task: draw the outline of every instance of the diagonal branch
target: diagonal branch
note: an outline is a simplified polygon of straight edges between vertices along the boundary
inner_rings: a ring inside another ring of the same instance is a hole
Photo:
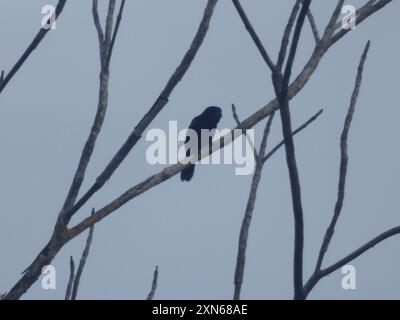
[[[147,297],[147,300],[153,300],[157,287],[158,281],[158,266],[156,266],[154,271],[152,284],[151,289]]]
[[[337,199],[332,219],[328,228],[326,231],[323,242],[321,246],[315,270],[320,271],[324,256],[327,250],[333,235],[335,227],[340,215],[344,200],[346,179],[348,163],[347,143],[348,135],[353,117],[362,80],[363,69],[367,56],[370,45],[370,41],[368,41],[366,45],[360,60],[357,72],[354,89],[352,94],[350,103],[344,124],[340,140],[340,148],[341,154],[339,178]]]
[[[309,19],[310,24],[314,37],[316,44],[318,44],[320,40],[320,38],[317,25],[316,26],[315,20],[311,11],[312,10],[308,10],[307,15],[308,21]]]
[[[374,4],[372,5],[368,3],[360,8],[356,11],[356,20],[358,25],[361,23],[371,15],[378,11],[384,7],[388,4],[394,0],[379,0]],[[351,29],[344,29],[341,27],[341,23],[339,23],[335,26],[335,30],[339,30],[331,36],[330,40],[329,38],[328,46],[330,46],[337,42],[340,39],[349,32],[353,30]]]
[[[41,28],[31,43],[23,54],[13,67],[0,83],[0,94],[9,82],[14,76],[32,53],[38,46],[47,34],[51,29],[47,29]],[[55,10],[55,15],[57,20],[63,10],[67,0],[59,0]]]
[[[330,38],[333,34],[335,30],[335,26],[339,16],[340,16],[341,10],[343,6],[344,2],[344,0],[339,0],[333,12],[326,28],[325,29],[323,36],[323,40],[326,41],[330,39]]]
[[[314,121],[322,114],[323,110],[324,109],[320,109],[319,111],[304,123],[295,130],[292,132],[292,136],[294,136],[298,133],[304,129],[310,124]],[[276,145],[272,150],[267,153],[263,159],[263,162],[265,162],[277,151],[285,144],[284,140],[281,141],[281,142]]]
[[[81,276],[83,272],[84,267],[86,263],[87,258],[89,254],[90,248],[92,241],[93,237],[94,225],[89,228],[89,232],[88,237],[86,241],[85,247],[82,254],[78,267],[76,275],[74,278],[72,292],[70,301],[71,300],[76,300],[76,298],[79,286]],[[93,210],[92,208],[92,215],[95,211],[94,208]]]
[[[255,159],[259,158],[258,157],[258,153],[255,147],[253,142],[250,137],[250,136],[247,135],[246,130],[244,130],[244,133],[248,142],[251,147],[251,148],[254,152]],[[241,123],[239,117],[237,113],[236,107],[233,103],[232,106],[232,111],[233,117],[238,127],[240,128]]]
[[[243,281],[246,258],[246,253],[248,240],[249,230],[254,209],[259,184],[264,163],[263,160],[265,153],[267,141],[274,116],[273,112],[266,123],[258,156],[256,158],[256,167],[252,178],[251,187],[241,228],[239,238],[237,259],[235,271],[234,282],[235,287],[234,292],[234,300],[239,300]]]
[[[281,42],[280,50],[278,55],[277,68],[279,70],[281,70],[286,56],[287,46],[288,48],[290,34],[294,24],[298,12],[300,8],[301,0],[296,0],[290,15],[286,26],[284,32]]]
[[[271,70],[273,74],[274,73],[275,73],[276,66],[275,66],[263,45],[262,45],[261,41],[258,36],[253,27],[242,7],[239,0],[232,0],[233,3],[241,19],[254,42],[264,60]]]

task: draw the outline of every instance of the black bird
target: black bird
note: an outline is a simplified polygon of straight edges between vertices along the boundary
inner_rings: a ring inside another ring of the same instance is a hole
[[[214,106],[210,106],[205,109],[202,113],[194,118],[189,125],[189,129],[193,129],[197,133],[198,139],[198,153],[202,146],[201,143],[201,129],[206,129],[210,130],[215,129],[222,116],[222,111],[220,107]],[[193,176],[194,172],[195,164],[191,164],[190,166],[181,171],[181,181],[190,181]],[[190,140],[190,136],[186,136],[185,144]],[[186,156],[190,156],[190,149],[187,149]]]

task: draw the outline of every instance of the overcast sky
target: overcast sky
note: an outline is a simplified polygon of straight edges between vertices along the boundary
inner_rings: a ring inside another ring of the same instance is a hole
[[[363,82],[349,138],[349,165],[347,190],[343,210],[324,264],[331,264],[383,231],[400,224],[399,198],[400,158],[398,135],[398,84],[400,47],[398,39],[400,2],[394,1],[365,21],[331,48],[306,86],[291,102],[293,125],[298,126],[321,108],[325,111],[318,120],[295,138],[303,198],[305,226],[304,279],[308,278],[313,269],[324,232],[331,218],[336,197],[339,160],[339,139],[354,83],[359,58],[368,39],[372,42],[365,68]],[[91,0],[67,1],[55,30],[50,32],[0,96],[0,183],[1,205],[0,215],[1,293],[9,290],[48,240],[68,189],[97,107],[99,60],[97,37],[91,14]],[[193,180],[187,184],[174,177],[130,202],[96,225],[91,251],[82,277],[78,298],[97,299],[141,299],[146,297],[150,288],[154,266],[159,265],[159,283],[155,299],[232,299],[238,236],[250,187],[251,176],[236,176],[233,165],[197,166]],[[81,191],[88,188],[154,101],[186,51],[198,26],[206,0],[128,0],[111,63],[109,110]],[[149,127],[167,129],[169,120],[177,120],[179,129],[187,127],[193,117],[210,105],[220,106],[223,110],[220,128],[231,128],[235,125],[230,110],[231,103],[235,103],[243,120],[275,97],[269,72],[229,0],[221,0],[217,5],[207,37],[190,69],[171,96],[168,105]],[[292,299],[293,221],[289,183],[284,153],[282,149],[267,162],[263,172],[250,233],[242,299]],[[400,239],[400,235],[383,242],[353,262],[356,272],[357,290],[344,290],[341,286],[342,275],[339,270],[320,282],[310,294],[309,299],[400,298],[399,255]],[[9,71],[40,28],[42,6],[58,2],[47,0],[0,0],[0,68]],[[72,220],[74,224],[89,215],[92,207],[100,208],[130,187],[162,169],[162,165],[150,166],[144,157],[149,143],[142,139],[109,181]],[[293,3],[289,0],[242,0],[244,7],[271,56],[276,58],[282,33]],[[33,299],[63,299],[69,273],[69,255],[79,259],[86,237],[86,232],[66,245],[52,263],[57,271],[57,290],[43,290],[38,280],[23,298]],[[314,43],[310,27],[306,22],[293,71],[294,76],[300,71],[313,49]],[[314,0],[311,7],[321,33],[336,1]],[[269,150],[282,138],[280,119],[276,116],[268,146]],[[255,129],[257,145],[263,128],[260,123]],[[353,0],[345,2],[358,7],[367,1]],[[103,22],[106,1],[100,0]]]

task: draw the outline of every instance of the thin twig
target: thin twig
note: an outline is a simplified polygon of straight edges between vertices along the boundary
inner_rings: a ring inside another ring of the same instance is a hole
[[[70,256],[70,275],[66,291],[65,300],[71,300],[71,291],[73,284],[73,282],[75,274],[75,268],[74,261],[72,256]]]
[[[147,300],[153,300],[157,287],[158,279],[158,266],[156,266],[154,271],[152,284],[151,289],[147,297]]]
[[[310,24],[314,37],[316,43],[317,45],[320,41],[320,38],[317,25],[316,26],[315,20],[312,13],[310,9],[309,9],[307,13],[308,21],[309,19]]]
[[[105,63],[106,66],[109,67],[112,54],[116,38],[119,30],[120,24],[122,20],[122,16],[125,4],[125,0],[122,0],[120,6],[115,25],[114,30],[112,37],[111,42],[109,46],[108,52]]]
[[[244,132],[244,133],[249,144],[254,153],[254,156],[256,160],[258,157],[258,153],[255,147],[253,142],[250,137],[247,133],[245,129]],[[238,127],[240,127],[240,120],[238,115],[237,112],[236,106],[233,103],[232,106],[232,111],[233,117]]]
[[[243,280],[246,258],[246,254],[249,231],[257,194],[259,184],[264,163],[262,160],[265,154],[267,141],[274,116],[274,112],[269,118],[265,127],[262,140],[260,147],[259,154],[256,158],[256,167],[252,178],[251,187],[241,228],[239,238],[237,259],[235,271],[234,282],[235,289],[234,290],[234,300],[240,300],[241,289]]]
[[[101,63],[104,61],[105,51],[104,38],[104,34],[101,25],[98,10],[98,0],[92,0],[92,14],[94,22],[98,37],[99,51],[100,55],[100,59]]]
[[[298,12],[300,8],[301,0],[296,0],[292,10],[285,28],[281,42],[280,49],[278,56],[277,67],[278,70],[281,70],[286,56],[287,46],[288,48],[290,34],[294,24]]]
[[[105,31],[104,38],[104,42],[108,51],[108,48],[111,42],[112,37],[113,23],[114,14],[116,2],[116,0],[109,0],[109,4],[106,18]]]
[[[339,0],[335,8],[327,25],[324,32],[323,37],[322,36],[323,41],[328,41],[333,34],[335,30],[335,26],[339,16],[340,16],[342,7],[343,7],[344,1],[345,0]]]
[[[324,109],[320,109],[319,111],[304,123],[295,130],[294,130],[292,134],[293,136],[295,135],[304,129],[310,124],[314,121],[322,114],[323,110]],[[263,159],[263,162],[267,161],[270,157],[284,145],[284,140],[281,141],[281,142],[276,145],[272,150],[267,153]]]
[[[242,7],[239,0],[232,0],[233,3],[242,21],[258,49],[262,57],[273,73],[275,73],[276,66],[274,64],[271,59],[254,29],[252,25]]]
[[[335,227],[341,213],[345,195],[345,189],[348,161],[347,145],[348,135],[353,117],[362,80],[363,70],[370,45],[370,41],[368,41],[366,45],[360,60],[357,72],[354,89],[352,94],[350,103],[344,124],[340,140],[340,148],[341,156],[337,198],[332,219],[328,228],[326,231],[320,250],[315,270],[320,271],[324,256],[328,248],[333,235]]]
[[[79,286],[80,280],[86,261],[89,254],[90,248],[92,241],[93,237],[94,225],[90,227],[89,232],[83,252],[80,260],[75,278],[74,279],[71,300],[76,300],[76,298]],[[92,211],[92,215],[93,215],[95,211],[93,207]]]
[[[44,29],[46,28],[41,28],[26,50],[13,67],[0,83],[0,93],[2,92],[9,82],[14,76],[25,62],[32,53],[38,46],[47,34],[52,28]],[[55,10],[55,15],[57,19],[58,19],[63,10],[67,0],[59,0]]]
[[[380,0],[375,3],[375,4],[371,5],[367,3],[367,4],[363,6],[356,11],[356,21],[358,25],[374,13],[381,9],[388,4],[394,0]],[[336,34],[335,32],[330,38],[327,45],[329,46],[329,47],[335,43],[345,35],[352,30],[351,28],[347,29],[345,29],[341,27],[341,23],[338,23],[335,27]]]

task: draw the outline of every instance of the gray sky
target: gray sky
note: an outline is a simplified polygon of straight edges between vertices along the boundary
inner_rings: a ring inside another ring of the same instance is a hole
[[[308,278],[314,266],[323,235],[330,220],[336,198],[339,158],[339,138],[353,86],[360,55],[367,40],[372,42],[364,73],[364,78],[349,139],[349,166],[347,190],[343,211],[325,261],[325,266],[336,261],[386,229],[399,225],[398,189],[400,156],[397,131],[400,112],[397,104],[400,46],[395,35],[399,27],[400,2],[394,1],[362,24],[331,48],[305,88],[291,103],[294,127],[303,122],[320,108],[324,108],[323,115],[295,139],[302,188],[305,220],[304,279]],[[0,214],[1,292],[8,291],[50,237],[56,217],[65,197],[97,107],[99,61],[97,37],[91,15],[91,1],[68,1],[55,30],[50,33],[0,96],[0,143],[1,147],[0,190],[2,207]],[[251,176],[234,176],[234,165],[196,166],[195,177],[188,184],[175,177],[135,199],[97,225],[91,250],[78,293],[79,298],[100,299],[144,299],[149,290],[155,265],[159,265],[160,273],[156,299],[230,299],[233,294],[233,279],[239,231],[250,186]],[[108,113],[82,188],[87,189],[155,99],[187,49],[198,26],[206,1],[194,0],[129,0],[127,4],[112,60]],[[234,127],[229,105],[235,103],[241,118],[245,118],[274,98],[269,72],[242,24],[230,1],[221,0],[218,4],[206,39],[189,71],[170,97],[170,102],[152,124],[151,128],[167,128],[169,120],[177,120],[180,128],[186,127],[192,118],[209,105],[221,106],[224,115],[219,125],[223,128]],[[292,298],[293,218],[285,157],[282,149],[264,167],[251,229],[242,297],[254,299]],[[399,255],[400,237],[392,237],[353,262],[357,272],[357,290],[342,290],[340,270],[320,282],[308,298],[325,299],[400,298]],[[0,69],[9,70],[40,28],[42,6],[58,2],[47,0],[0,0]],[[149,143],[142,139],[104,188],[75,216],[73,223],[88,215],[92,207],[100,208],[124,191],[163,167],[148,165],[144,156]],[[270,54],[275,58],[293,0],[250,0],[242,3]],[[63,299],[69,272],[69,255],[79,259],[86,237],[86,233],[66,245],[53,262],[57,272],[57,290],[42,290],[39,280],[23,298],[44,299]],[[309,56],[314,44],[308,23],[302,37],[293,72],[297,74]],[[336,1],[314,0],[312,9],[321,33]],[[280,119],[276,116],[269,144],[270,149],[281,139]],[[256,127],[256,143],[259,143],[262,124]],[[357,7],[366,1],[345,1]],[[101,0],[103,16],[106,1]]]

